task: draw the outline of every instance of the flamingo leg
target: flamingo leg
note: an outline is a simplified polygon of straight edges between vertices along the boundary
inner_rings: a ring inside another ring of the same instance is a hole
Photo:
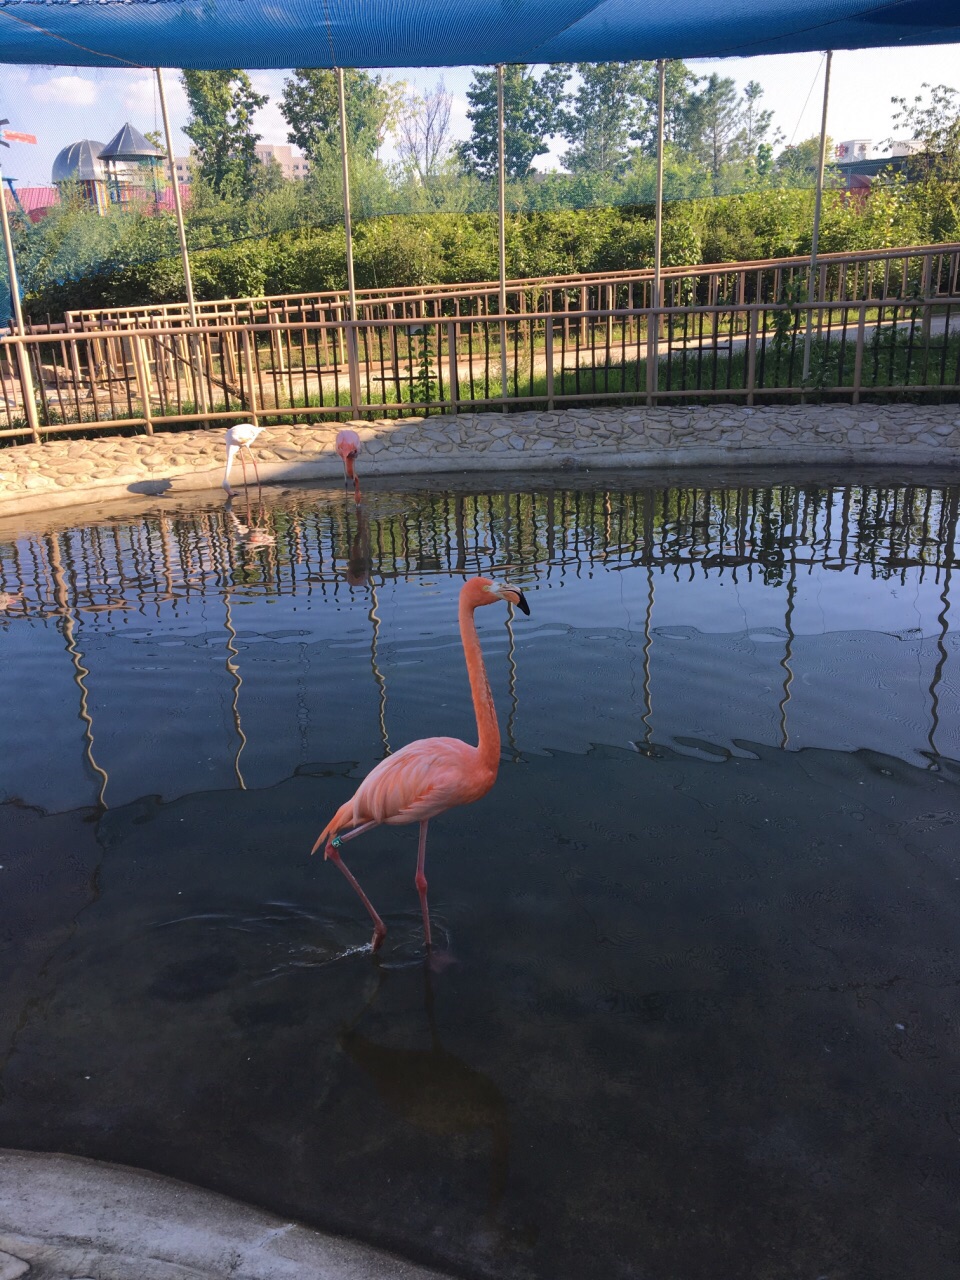
[[[415,879],[415,884],[419,895],[422,913],[426,945],[429,951],[432,947],[432,942],[427,893],[428,884],[424,872],[428,821],[422,821],[420,827],[417,869]]]
[[[248,445],[247,447],[250,454],[251,460],[255,473],[259,490],[262,488],[257,465],[256,459]]]
[[[244,454],[245,450],[242,446],[238,450],[242,468],[244,489],[246,492],[247,486],[247,481]]]
[[[340,870],[363,903],[374,924],[374,933],[372,941],[372,952],[378,951],[387,933],[384,923],[360,885],[341,858],[339,848],[342,843],[380,824],[373,822],[368,822],[343,835],[338,835],[328,842],[324,851],[324,857],[334,863]]]

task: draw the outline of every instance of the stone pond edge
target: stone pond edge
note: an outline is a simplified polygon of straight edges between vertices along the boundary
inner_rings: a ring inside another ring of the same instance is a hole
[[[960,405],[835,405],[739,406],[568,409],[551,412],[479,413],[349,423],[364,441],[359,474],[369,476],[533,470],[635,469],[683,466],[854,465],[960,465]],[[0,450],[0,517],[61,508],[93,500],[111,500],[136,494],[173,496],[221,487],[224,460],[223,429],[79,439],[65,436]],[[306,425],[269,424],[253,449],[263,481],[270,483],[339,478],[343,473],[333,445],[340,423],[325,422]],[[242,472],[236,464],[232,483],[238,488]]]

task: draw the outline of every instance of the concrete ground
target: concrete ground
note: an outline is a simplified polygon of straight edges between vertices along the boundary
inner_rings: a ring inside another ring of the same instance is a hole
[[[147,1172],[60,1154],[0,1150],[0,1280],[221,1280],[382,1280],[441,1280],[440,1274],[352,1241],[324,1235],[223,1196]]]

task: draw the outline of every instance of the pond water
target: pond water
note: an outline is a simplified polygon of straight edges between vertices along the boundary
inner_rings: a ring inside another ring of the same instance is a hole
[[[952,1278],[959,1244],[960,637],[951,600],[960,488],[943,477],[756,475],[580,475],[521,482],[398,481],[367,486],[360,514],[339,488],[264,489],[261,502],[145,499],[0,528],[0,963],[0,1145],[77,1153],[164,1172],[471,1277],[683,1280]],[[416,828],[379,829],[350,844],[348,861],[389,926],[383,951],[371,957],[369,919],[341,876],[308,850],[327,819],[385,753],[420,735],[476,733],[455,618],[462,578],[488,572],[523,585],[532,616],[483,609],[477,620],[504,737],[500,779],[485,800],[432,822],[427,862],[433,927],[447,963],[427,968],[415,885]]]

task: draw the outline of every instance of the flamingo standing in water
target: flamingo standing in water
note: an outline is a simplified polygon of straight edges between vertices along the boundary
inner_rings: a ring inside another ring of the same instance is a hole
[[[385,925],[354,876],[343,862],[339,851],[343,843],[379,825],[419,824],[419,847],[415,883],[419,895],[427,948],[432,946],[424,870],[428,821],[449,808],[478,800],[491,789],[496,779],[500,760],[500,737],[496,712],[483,660],[474,617],[475,609],[501,601],[515,604],[528,616],[530,610],[521,589],[480,577],[466,581],[459,594],[459,624],[478,728],[478,747],[455,738],[437,737],[414,741],[380,762],[363,781],[353,797],[341,806],[315,842],[312,854],[326,841],[324,857],[335,863],[357,893],[375,924],[371,950],[378,951],[386,935]]]
[[[345,485],[351,480],[354,484],[355,496],[359,501],[359,488],[358,479],[355,472],[355,461],[362,448],[362,443],[356,431],[346,428],[338,431],[334,448],[340,457],[344,467]]]
[[[262,432],[264,428],[247,423],[233,425],[225,434],[226,460],[222,486],[230,498],[235,496],[229,482],[229,477],[235,456],[239,451],[245,486],[246,488],[246,476],[244,456],[244,449],[250,454],[259,487],[260,480],[255,457],[250,451],[250,447]]]

